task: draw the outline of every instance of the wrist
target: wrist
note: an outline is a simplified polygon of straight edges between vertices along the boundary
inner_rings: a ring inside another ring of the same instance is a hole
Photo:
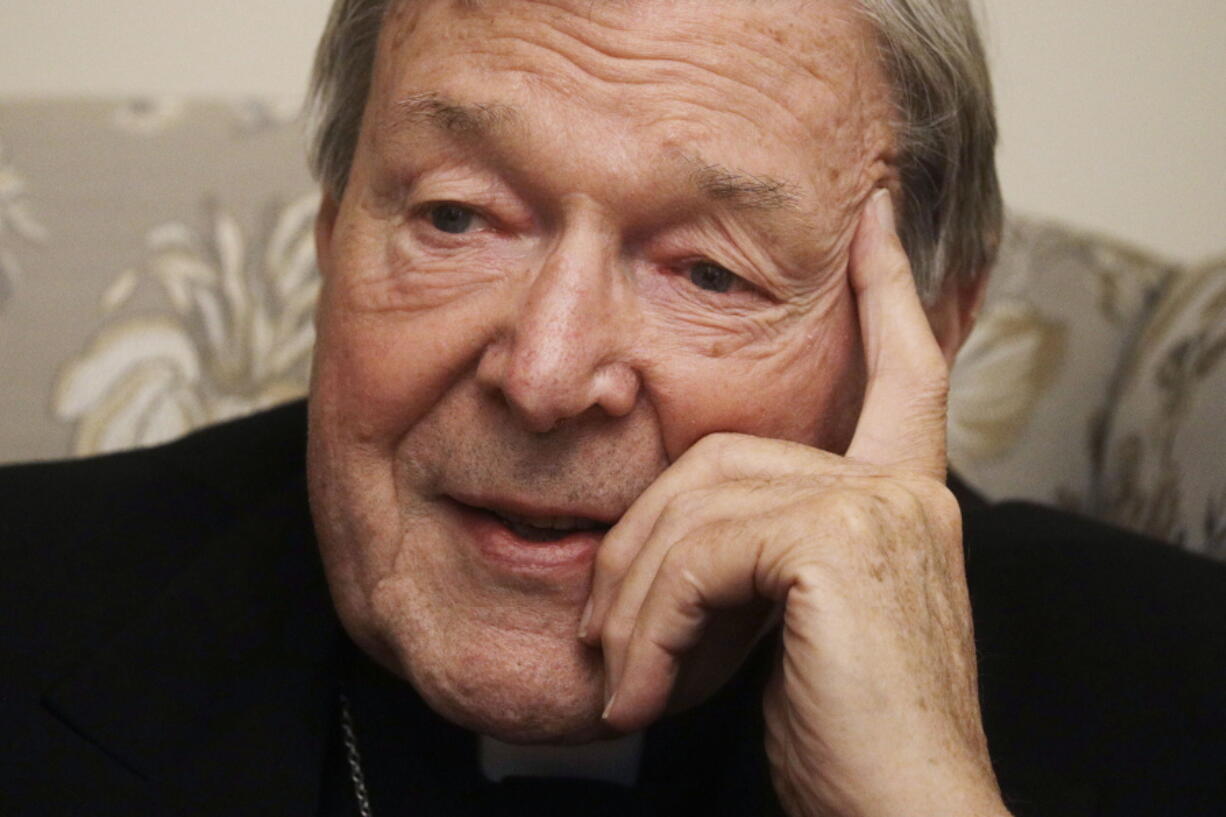
[[[977,783],[969,781],[941,782],[935,779],[941,775],[933,775],[925,785],[893,787],[874,796],[864,792],[853,794],[845,788],[840,796],[817,797],[811,789],[808,797],[798,796],[792,803],[784,802],[785,810],[791,817],[1013,817],[1005,805],[995,779]],[[826,794],[831,794],[830,787],[822,787]],[[909,777],[919,775],[899,775]]]

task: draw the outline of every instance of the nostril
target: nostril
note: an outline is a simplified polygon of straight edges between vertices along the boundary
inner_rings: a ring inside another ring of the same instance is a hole
[[[641,378],[638,371],[628,363],[623,361],[608,362],[600,368],[596,379],[594,400],[609,416],[620,417],[630,414],[636,405],[641,389]]]

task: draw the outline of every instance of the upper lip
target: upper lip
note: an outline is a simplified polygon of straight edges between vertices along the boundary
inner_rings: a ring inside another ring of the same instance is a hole
[[[451,493],[449,497],[459,503],[505,516],[517,517],[523,520],[548,520],[562,518],[573,518],[581,520],[589,520],[603,526],[613,526],[622,514],[605,509],[568,503],[548,503],[537,500],[527,501],[512,498]]]

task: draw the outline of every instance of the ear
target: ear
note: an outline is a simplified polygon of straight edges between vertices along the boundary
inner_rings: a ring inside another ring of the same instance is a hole
[[[952,368],[954,360],[973,328],[985,295],[989,275],[985,272],[968,279],[953,277],[945,284],[937,300],[926,308],[929,320],[948,365]]]
[[[317,264],[322,276],[327,277],[331,266],[331,250],[334,230],[339,210],[338,203],[331,193],[324,192],[321,199],[314,226],[314,233]]]

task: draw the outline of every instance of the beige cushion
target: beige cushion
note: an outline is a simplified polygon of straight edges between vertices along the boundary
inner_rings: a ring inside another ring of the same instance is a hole
[[[1102,477],[1095,498],[1094,512],[1107,520],[1226,559],[1226,262],[1225,258],[1180,276],[1165,295],[1144,330],[1122,379],[1117,405],[1105,440]]]
[[[954,367],[950,412],[950,455],[953,465],[967,480],[993,499],[1021,498],[1086,510],[1104,417],[1112,401],[1121,361],[1174,266],[1118,242],[1075,232],[1069,227],[1014,214],[1008,219],[1001,252],[977,325]]]

